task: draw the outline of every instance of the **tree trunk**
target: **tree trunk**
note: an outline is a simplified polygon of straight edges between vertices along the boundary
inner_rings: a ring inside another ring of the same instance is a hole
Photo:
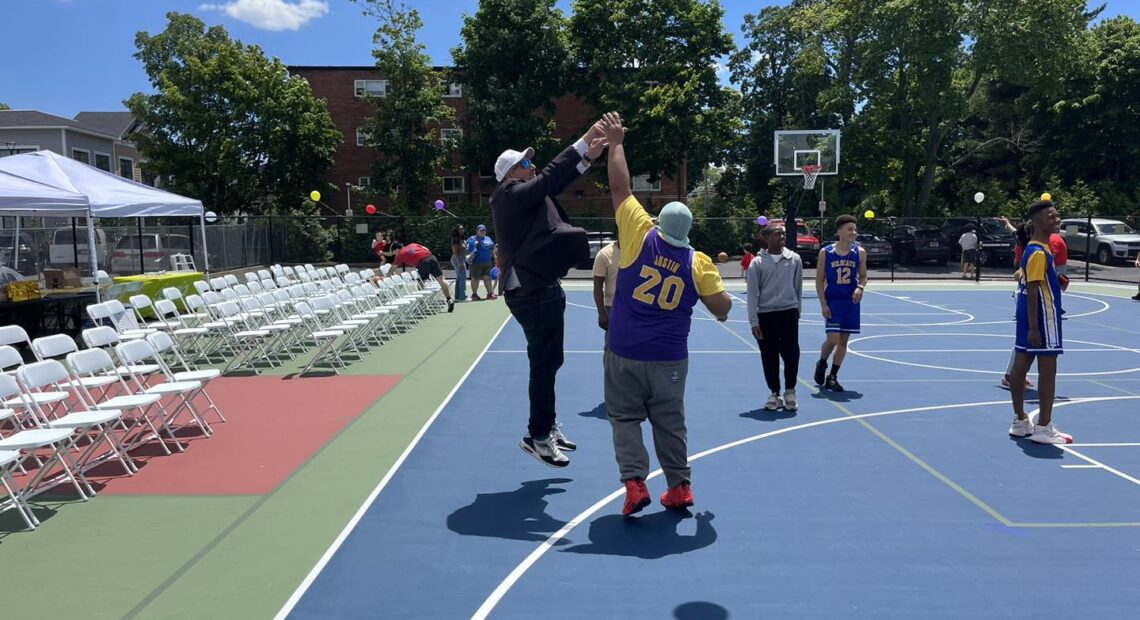
[[[936,111],[931,111],[928,123],[928,136],[925,155],[923,180],[914,203],[913,214],[923,214],[930,198],[937,168],[938,155],[942,139],[953,128],[949,126],[944,129],[940,126],[940,114]]]

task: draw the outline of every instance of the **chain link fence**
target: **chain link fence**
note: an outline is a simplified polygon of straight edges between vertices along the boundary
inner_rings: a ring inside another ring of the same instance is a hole
[[[326,263],[375,264],[378,260],[371,247],[377,233],[387,233],[400,242],[426,245],[447,265],[452,231],[461,224],[469,237],[480,223],[487,226],[490,237],[495,238],[493,222],[486,206],[476,212],[441,212],[433,216],[360,215],[353,217],[254,216],[223,218],[204,228],[211,272],[284,263]],[[1013,271],[1015,237],[1000,218],[971,216],[942,218],[859,218],[859,240],[868,252],[869,264],[875,279],[960,279],[962,275],[960,237],[972,225],[979,241],[973,277],[983,279],[1008,279]],[[139,220],[101,220],[97,225],[97,255],[100,267],[115,276],[171,270],[173,254],[190,254],[198,271],[206,268],[200,223],[187,217],[181,225],[168,217],[161,225]],[[1061,232],[1069,251],[1070,278],[1135,284],[1140,274],[1134,263],[1140,250],[1140,215],[1065,218]],[[22,218],[17,235],[15,218],[4,218],[0,230],[0,264],[30,278],[49,268],[77,268],[83,276],[90,276],[86,224],[83,219]],[[738,262],[749,244],[754,252],[761,246],[755,217],[697,217],[689,237],[694,247],[716,259],[723,252],[728,263]],[[788,244],[803,257],[806,268],[813,268],[819,249],[836,240],[834,217],[797,219],[795,235],[788,234]],[[573,222],[590,232],[592,252],[617,236],[613,217],[575,216]],[[590,278],[587,265],[569,276]],[[729,268],[725,275],[739,275]]]

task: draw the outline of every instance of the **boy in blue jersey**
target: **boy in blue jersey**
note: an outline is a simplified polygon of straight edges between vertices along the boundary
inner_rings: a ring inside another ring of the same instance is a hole
[[[838,241],[820,250],[817,258],[816,289],[825,323],[827,338],[821,348],[821,357],[816,366],[814,376],[816,384],[837,392],[845,391],[836,378],[847,351],[849,335],[860,332],[860,305],[867,279],[865,250],[857,244],[857,219],[850,215],[841,215],[836,220]],[[828,360],[833,354],[831,372],[827,373]]]
[[[609,148],[608,172],[621,249],[615,295],[609,320],[609,341],[604,359],[606,412],[612,427],[615,455],[626,494],[622,514],[629,517],[651,503],[645,480],[649,472],[649,457],[643,442],[641,423],[648,419],[652,427],[655,451],[669,487],[660,500],[666,508],[683,509],[694,504],[690,484],[684,402],[688,364],[687,345],[693,308],[699,299],[719,321],[725,321],[732,304],[719,273],[709,257],[690,248],[688,238],[693,216],[687,206],[676,201],[663,206],[656,225],[631,192],[630,177],[623,146],[625,131],[616,113],[606,113],[602,122]]]
[[[1015,347],[1017,355],[1010,377],[1010,389],[1015,417],[1008,432],[1013,437],[1027,437],[1035,443],[1050,444],[1072,444],[1072,437],[1056,429],[1052,423],[1051,415],[1054,402],[1058,356],[1063,353],[1061,326],[1061,284],[1048,244],[1051,236],[1060,230],[1060,218],[1052,200],[1041,200],[1030,206],[1028,213],[1032,231],[1032,239],[1026,247],[1021,260],[1022,278],[1019,282],[1017,294],[1016,321],[1017,326]],[[1025,379],[1029,366],[1035,357],[1038,365],[1038,390],[1039,412],[1035,424],[1024,412]]]

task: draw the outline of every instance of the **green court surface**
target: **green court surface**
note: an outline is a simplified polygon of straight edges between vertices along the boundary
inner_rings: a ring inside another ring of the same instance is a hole
[[[268,494],[216,496],[124,495],[103,492],[88,502],[39,498],[34,503],[43,525],[35,531],[25,531],[14,510],[0,514],[0,559],[8,569],[0,584],[5,617],[76,618],[268,618],[274,615],[462,377],[508,316],[504,302],[459,304],[454,314],[437,314],[352,365],[345,374],[399,376],[397,384]],[[305,382],[320,391],[325,377],[287,378],[300,367],[296,364],[274,372],[284,380]],[[230,419],[242,414],[218,402]],[[337,407],[338,394],[328,393],[328,407]],[[216,435],[210,441],[226,432],[226,423],[215,424]],[[146,466],[136,476],[147,476]]]

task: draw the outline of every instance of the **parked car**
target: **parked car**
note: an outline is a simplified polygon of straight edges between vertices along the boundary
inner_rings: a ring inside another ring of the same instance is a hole
[[[37,250],[30,235],[20,232],[19,239],[18,258],[14,256],[16,248],[16,235],[14,231],[6,230],[0,230],[0,265],[13,268],[23,276],[35,276],[39,274],[40,270]],[[19,262],[13,264],[14,260]]]
[[[795,251],[801,258],[802,263],[808,267],[813,267],[817,261],[818,253],[821,247],[819,238],[814,235],[807,227],[803,219],[796,219],[796,246]],[[787,228],[784,220],[774,220],[769,223],[783,225]]]
[[[604,232],[592,232],[588,231],[587,235],[589,246],[589,257],[588,261],[577,264],[574,268],[581,269],[592,269],[594,261],[599,251],[608,244],[617,240],[616,233]]]
[[[884,238],[871,233],[858,233],[856,243],[866,251],[868,267],[875,264],[887,264],[891,260],[892,252],[892,245]],[[825,245],[837,243],[838,239],[833,239]]]
[[[1140,251],[1140,235],[1125,223],[1118,220],[1096,218],[1088,219],[1062,219],[1061,232],[1070,255],[1085,255],[1086,251],[1100,263],[1107,265],[1117,261],[1134,260]]]
[[[150,233],[141,235],[129,235],[119,238],[112,253],[111,268],[113,273],[122,274],[130,274],[139,273],[140,267],[146,272],[168,271],[172,268],[170,256],[179,253],[189,254],[191,250],[190,239],[187,235]],[[140,265],[140,250],[142,255],[142,261]]]
[[[979,242],[978,264],[984,265],[995,265],[1004,267],[1012,264],[1016,242],[1015,236],[1006,230],[1003,222],[995,218],[950,218],[941,226],[949,248],[949,258],[959,260],[961,256],[961,248],[958,242],[967,225],[974,224]]]
[[[67,267],[74,266],[76,259],[76,250],[78,250],[78,261],[80,268],[88,267],[90,260],[88,230],[84,227],[75,228],[75,238],[73,244],[73,228],[67,227],[54,230],[49,249],[49,265]],[[106,263],[108,247],[105,232],[97,227],[95,231],[96,241],[96,255],[102,265]]]
[[[905,264],[911,264],[924,261],[933,261],[940,265],[945,265],[948,261],[950,255],[946,237],[940,229],[934,228],[918,228],[903,224],[892,229],[889,236],[889,240],[892,246],[893,256],[896,261]]]

